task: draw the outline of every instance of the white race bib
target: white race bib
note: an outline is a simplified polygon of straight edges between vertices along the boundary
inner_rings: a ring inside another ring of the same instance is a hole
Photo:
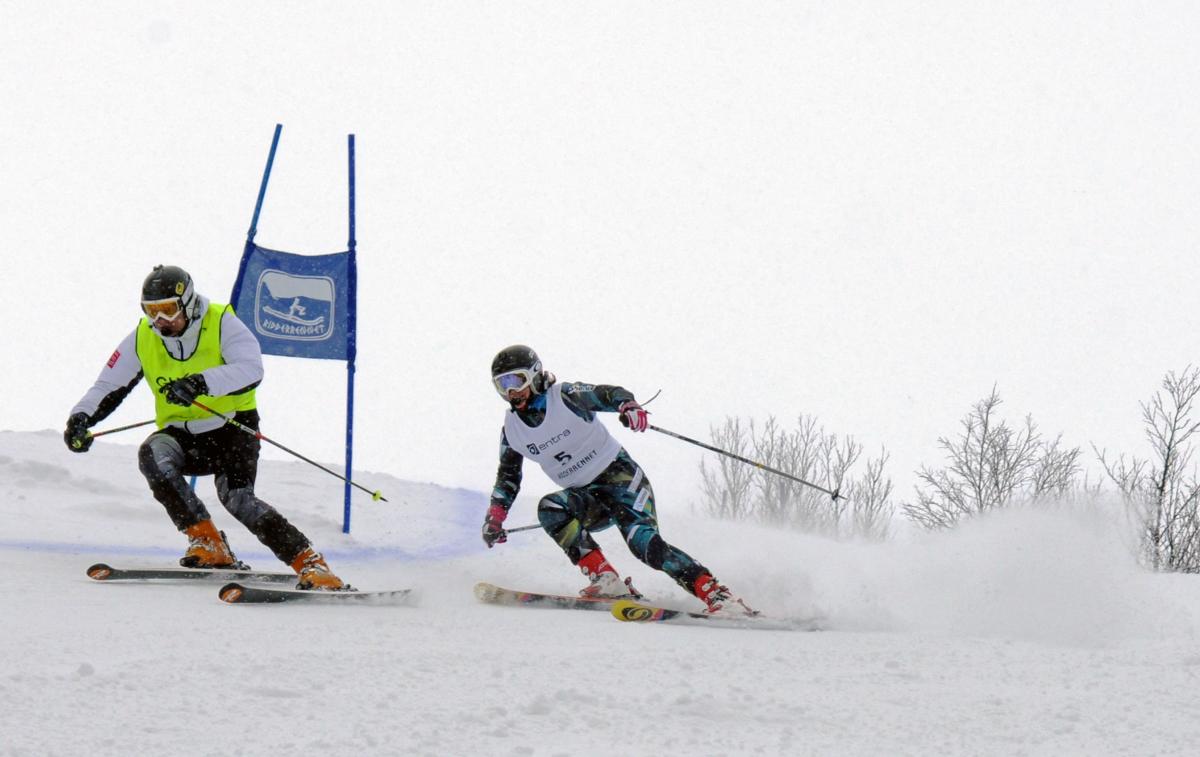
[[[504,427],[509,445],[525,457],[538,463],[549,478],[562,488],[584,485],[595,479],[619,454],[621,446],[597,418],[587,422],[566,406],[561,396],[561,384],[555,384],[546,392],[547,404],[545,418],[538,427],[529,427],[511,409],[506,415]]]

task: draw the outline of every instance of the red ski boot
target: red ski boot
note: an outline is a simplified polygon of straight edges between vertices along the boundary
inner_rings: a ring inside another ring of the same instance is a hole
[[[640,594],[633,589],[630,579],[626,579],[623,584],[616,571],[606,559],[599,549],[593,549],[582,558],[578,564],[581,570],[589,578],[590,584],[579,592],[582,597],[595,598],[641,598]]]
[[[742,599],[733,595],[727,587],[721,584],[711,574],[703,574],[693,583],[693,593],[707,605],[705,613],[716,615],[736,616],[757,615],[758,612],[749,607]]]

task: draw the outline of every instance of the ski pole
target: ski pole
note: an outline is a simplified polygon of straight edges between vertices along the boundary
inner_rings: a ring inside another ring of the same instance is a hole
[[[155,419],[145,421],[95,432],[88,431],[88,437],[94,438],[131,429],[155,423]],[[73,446],[79,448],[83,444],[80,442],[75,442]]]
[[[231,425],[300,459],[371,495],[373,500],[388,501],[379,490],[373,491],[310,459],[267,437],[257,430],[239,422],[233,418],[206,406],[198,401],[192,401],[195,406],[213,415],[221,418]]]
[[[647,428],[662,433],[750,465],[815,489],[829,495],[835,502],[840,498],[839,489],[830,490],[760,463],[665,429],[649,424]]]
[[[542,528],[541,524],[533,524],[529,525],[520,527],[504,529],[506,533],[512,533]]]

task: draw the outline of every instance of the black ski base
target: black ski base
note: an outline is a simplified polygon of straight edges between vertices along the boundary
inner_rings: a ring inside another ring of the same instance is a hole
[[[386,590],[382,591],[359,591],[352,588],[336,591],[290,589],[250,586],[235,582],[231,582],[222,587],[219,592],[219,598],[226,603],[235,604],[313,603],[332,604],[358,603],[378,605],[397,605],[408,604],[414,595],[411,589]]]
[[[294,583],[298,580],[296,574],[292,573],[223,568],[218,569],[173,567],[153,568],[120,568],[111,566],[105,563],[97,563],[87,568],[87,576],[98,581],[146,581],[169,580],[232,581],[247,581],[269,583]]]

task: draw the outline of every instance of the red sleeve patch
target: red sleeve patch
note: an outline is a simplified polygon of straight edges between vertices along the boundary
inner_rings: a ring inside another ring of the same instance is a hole
[[[120,357],[120,351],[115,349],[113,353],[107,362],[107,366],[110,370],[114,366]]]

